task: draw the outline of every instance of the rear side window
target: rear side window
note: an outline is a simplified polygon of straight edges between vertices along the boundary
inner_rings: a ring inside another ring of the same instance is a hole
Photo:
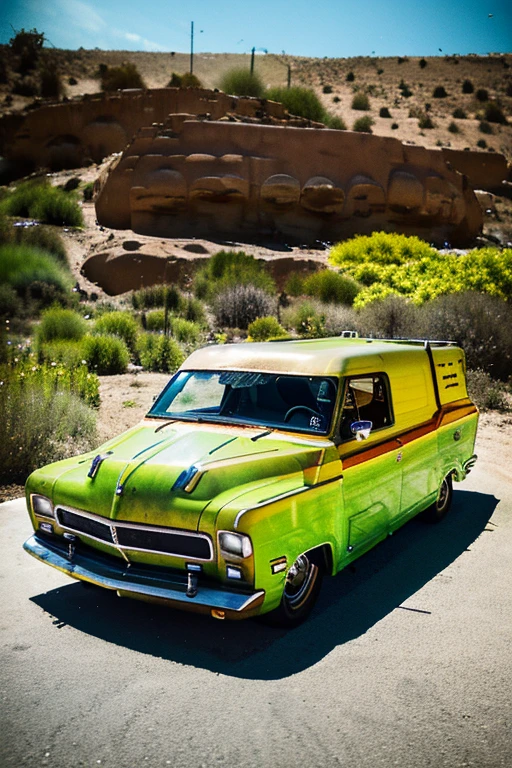
[[[346,378],[345,385],[340,430],[341,439],[346,440],[355,438],[350,428],[351,424],[357,421],[371,421],[373,425],[372,431],[390,426],[393,420],[388,379],[382,374],[375,374],[366,376]]]

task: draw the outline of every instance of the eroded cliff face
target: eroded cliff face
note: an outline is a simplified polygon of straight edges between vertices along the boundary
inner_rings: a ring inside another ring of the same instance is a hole
[[[304,244],[316,240],[335,240],[380,229],[420,235],[433,243],[467,244],[482,230],[482,211],[466,178],[451,167],[442,151],[404,144],[395,139],[343,131],[194,119],[193,115],[173,114],[161,125],[142,128],[98,185],[96,204],[98,221],[105,226],[164,237],[230,237],[244,239],[273,236]]]
[[[227,116],[232,119],[261,120],[269,122],[291,121],[295,124],[310,125],[308,120],[290,118],[281,104],[262,99],[233,97],[218,91],[198,88],[163,88],[148,90],[126,90],[111,94],[98,94],[85,97],[81,100],[42,106],[23,115],[8,115],[0,119],[0,153],[15,167],[26,169],[41,167],[53,169],[78,168],[91,161],[98,162],[110,154],[123,151],[133,136],[140,128],[165,121],[170,114],[186,114],[200,116],[204,119],[217,120]]]

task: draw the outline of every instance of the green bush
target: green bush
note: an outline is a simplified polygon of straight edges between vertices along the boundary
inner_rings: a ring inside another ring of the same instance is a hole
[[[446,98],[448,95],[444,87],[445,86],[436,86],[432,94],[434,98]]]
[[[419,118],[418,123],[418,127],[423,130],[426,129],[432,129],[436,126],[435,125],[431,118],[428,114],[424,114]]]
[[[82,191],[84,201],[92,201],[94,193],[94,183],[92,182],[88,182],[90,183],[85,184]]]
[[[0,372],[0,411],[2,415],[2,439],[0,443],[0,483],[23,483],[31,472],[39,466],[91,449],[96,441],[96,418],[94,412],[65,383],[62,376],[51,374],[47,377],[45,373],[49,369],[33,366],[34,370],[21,370],[17,367],[3,366]],[[51,376],[53,380],[49,386],[46,380]]]
[[[392,116],[388,108],[386,107],[382,107],[379,112],[379,116],[382,118],[392,118]]]
[[[11,285],[2,283],[0,286],[0,320],[11,319],[15,317],[21,317],[24,313],[24,309],[22,301],[14,289]]]
[[[462,93],[466,94],[470,94],[474,92],[474,87],[472,83],[469,79],[465,79],[463,82],[462,87]]]
[[[33,226],[29,227],[13,227],[13,241],[19,244],[24,244],[41,250],[51,254],[58,261],[67,267],[68,265],[66,248],[60,235],[54,230],[46,226]]]
[[[453,111],[452,115],[454,118],[461,119],[466,119],[467,115],[463,108],[458,107]]]
[[[328,115],[325,121],[325,125],[329,128],[333,130],[348,130],[345,122],[341,117],[333,115]]]
[[[202,84],[198,77],[194,74],[189,72],[185,72],[182,76],[181,81],[181,88],[201,88]]]
[[[286,330],[285,330],[274,316],[268,316],[264,317],[260,317],[248,325],[248,341],[259,342],[288,337]]]
[[[324,303],[329,303],[342,304],[351,306],[360,289],[358,284],[351,278],[329,269],[326,269],[313,273],[304,280],[303,288],[303,292],[307,295],[320,299]]]
[[[132,293],[132,304],[135,309],[143,310],[166,306],[170,311],[179,312],[183,306],[184,300],[180,291],[175,285],[160,284],[141,289]]]
[[[163,331],[165,324],[165,310],[152,310],[145,315],[145,329],[148,331]]]
[[[192,297],[188,297],[184,302],[183,307],[179,310],[178,314],[186,320],[196,323],[203,328],[208,326],[208,321],[204,305],[199,299]]]
[[[132,353],[135,352],[137,336],[140,330],[140,326],[130,312],[124,311],[111,311],[102,315],[95,321],[94,328],[94,334],[115,336],[123,340],[128,348]]]
[[[487,102],[485,109],[485,118],[488,122],[492,123],[503,124],[507,124],[507,119],[501,107],[495,102]]]
[[[130,358],[128,349],[124,341],[119,337],[112,335],[88,335],[83,338],[82,343],[82,354],[89,370],[99,375],[110,375],[125,373]]]
[[[297,272],[293,272],[288,275],[287,281],[285,285],[285,293],[296,297],[302,295],[304,292],[304,286],[305,276],[302,274]]]
[[[71,290],[72,282],[69,271],[55,261],[53,257],[47,253],[38,249],[23,245],[8,244],[0,247],[0,283],[9,284],[16,291],[19,296],[27,298],[40,298],[44,299],[46,286],[46,296],[50,298],[53,296],[56,300],[64,300],[65,295]]]
[[[421,60],[420,58],[419,64],[420,68],[424,69],[427,65],[428,63],[423,57]]]
[[[366,115],[357,119],[354,123],[353,127],[353,131],[359,132],[372,133],[372,126],[374,125],[374,121],[372,117],[368,115]]]
[[[279,102],[283,105],[290,115],[298,116],[318,122],[324,122],[327,118],[327,114],[318,97],[312,90],[304,87],[296,86],[288,89],[284,87],[274,88],[270,89],[266,95],[268,99]]]
[[[76,312],[70,309],[58,308],[50,308],[43,312],[40,324],[36,331],[36,344],[39,346],[44,343],[60,340],[72,340],[76,341],[82,339],[85,335],[87,331],[87,322]]]
[[[313,338],[322,337],[327,335],[325,323],[326,319],[325,307],[320,302],[312,300],[305,300],[289,308],[283,312],[283,323],[287,328],[291,328],[303,338]]]
[[[362,264],[366,262],[387,265],[392,264],[396,265],[403,264],[409,261],[427,257],[434,257],[439,253],[420,238],[394,233],[378,232],[368,236],[357,236],[334,246],[330,253],[330,259],[333,264],[341,266],[347,263],[357,263]]]
[[[482,120],[479,124],[479,131],[483,133],[488,135],[493,134],[493,130],[492,127],[488,121]]]
[[[331,85],[324,85],[322,91],[325,94],[331,94],[333,89]]]
[[[416,237],[381,232],[368,236],[359,236],[333,247],[330,254],[330,262],[357,281],[368,286],[360,291],[355,300],[355,307],[361,307],[373,300],[379,299],[391,294],[397,294],[411,298],[415,304],[422,304],[443,294],[473,291],[497,296],[507,301],[512,301],[512,249],[498,250],[494,248],[485,248],[471,251],[465,254],[441,253]]]
[[[352,82],[355,80],[355,76],[353,72],[351,71],[347,74],[346,79],[347,82]]]
[[[170,80],[167,85],[167,87],[190,88],[198,88],[202,87],[201,81],[192,73],[185,73],[181,75],[173,72]]]
[[[503,383],[495,380],[485,371],[481,369],[468,369],[467,376],[468,394],[473,401],[481,411],[492,410],[505,411],[510,410],[506,389]]]
[[[184,360],[184,356],[178,344],[175,340],[164,335],[151,333],[143,333],[139,335],[137,343],[137,354],[144,369],[152,372],[174,373],[179,367]]]
[[[482,149],[486,149],[487,147],[487,143],[485,139],[479,139],[477,142],[477,146]]]
[[[171,317],[171,334],[180,342],[193,346],[199,343],[201,335],[201,328],[197,323],[180,317]]]
[[[408,98],[412,96],[413,94],[412,90],[410,88],[406,82],[402,79],[399,85],[399,88],[403,97]]]
[[[249,69],[241,67],[231,69],[224,74],[220,82],[220,90],[227,94],[241,96],[263,97],[265,90],[264,84],[259,75],[255,72],[251,73]]]
[[[105,67],[102,72],[101,77],[101,88],[105,91],[112,91],[136,88],[146,88],[145,84],[135,64],[131,63],[125,63],[117,67]]]
[[[194,292],[197,298],[213,301],[219,292],[233,286],[251,285],[270,293],[275,292],[275,283],[266,270],[263,262],[256,260],[253,256],[246,254],[242,251],[238,252],[232,251],[220,251],[207,260],[205,264],[199,268],[194,279]]]
[[[487,102],[489,99],[489,94],[487,90],[483,88],[481,88],[477,90],[475,95],[477,100],[481,102]]]
[[[234,328],[246,329],[257,318],[276,313],[276,301],[264,290],[249,284],[250,285],[234,285],[223,290],[218,294],[214,302],[213,307],[216,320],[219,325]]]
[[[370,108],[370,102],[368,97],[366,93],[360,91],[354,95],[351,106],[355,110],[368,111]]]
[[[460,129],[458,125],[453,121],[451,121],[448,127],[448,131],[455,134],[460,133]]]
[[[22,182],[14,191],[10,191],[0,202],[0,212],[13,216],[34,218],[48,224],[78,227],[83,226],[83,219],[82,212],[75,198],[62,190],[47,183]]]
[[[54,363],[61,364],[68,368],[74,368],[83,364],[83,354],[81,341],[71,340],[58,340],[50,342],[38,344],[37,349],[39,362]]]

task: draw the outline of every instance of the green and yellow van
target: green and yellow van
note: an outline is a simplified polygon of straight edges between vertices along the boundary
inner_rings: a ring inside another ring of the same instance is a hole
[[[291,626],[305,619],[313,606],[325,574],[334,575],[419,513],[434,523],[444,517],[452,500],[452,481],[462,481],[473,466],[478,411],[467,395],[464,351],[450,342],[396,341],[352,338],[332,338],[210,346],[193,353],[169,382],[141,423],[92,452],[35,470],[26,483],[26,497],[34,533],[23,546],[33,556],[73,577],[116,591],[118,595],[156,601],[219,618],[239,619],[264,614],[273,622]]]

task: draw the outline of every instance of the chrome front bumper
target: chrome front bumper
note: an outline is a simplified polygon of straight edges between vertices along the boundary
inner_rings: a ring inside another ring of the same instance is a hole
[[[250,594],[233,592],[220,588],[199,584],[194,597],[187,597],[187,577],[170,572],[168,577],[135,567],[128,567],[124,561],[110,561],[76,549],[72,559],[66,556],[66,548],[55,542],[32,535],[23,546],[27,552],[37,559],[59,570],[73,578],[91,583],[117,592],[118,595],[153,601],[166,601],[170,606],[185,610],[213,615],[217,618],[241,619],[258,613],[266,593],[260,590]]]

